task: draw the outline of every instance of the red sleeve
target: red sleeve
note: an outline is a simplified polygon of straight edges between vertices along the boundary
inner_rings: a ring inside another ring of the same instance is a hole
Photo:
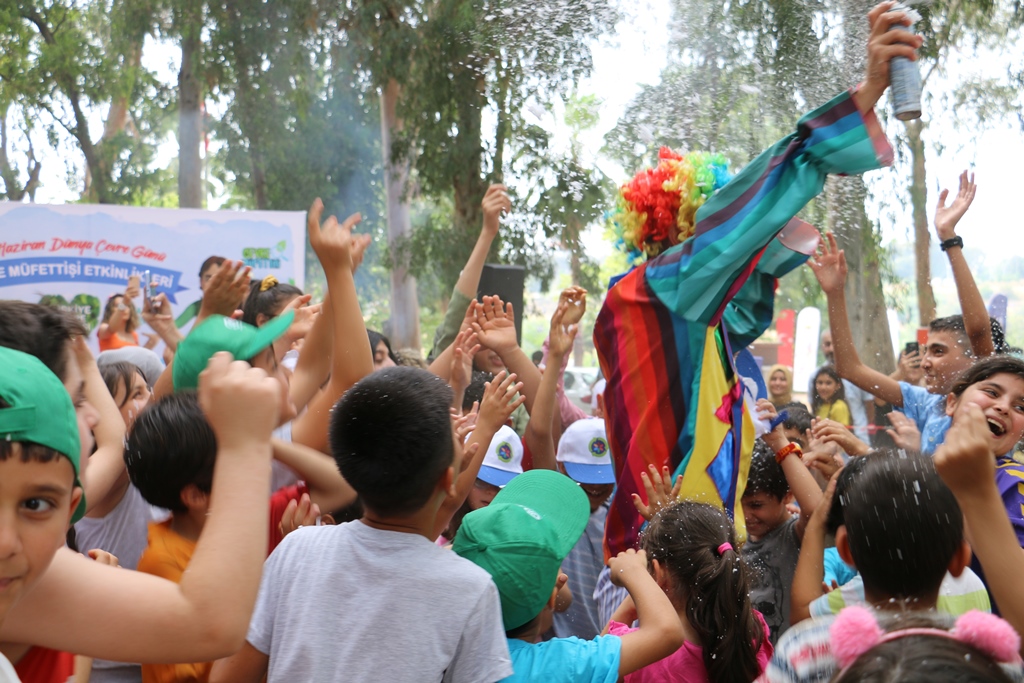
[[[30,683],[66,683],[74,674],[74,657],[71,653],[62,652],[36,646],[31,648],[14,666],[16,673],[21,680]]]
[[[305,482],[300,482],[294,485],[283,487],[272,494],[270,498],[269,519],[268,557],[283,539],[280,529],[280,523],[288,503],[293,500],[299,500],[303,494],[309,494]]]

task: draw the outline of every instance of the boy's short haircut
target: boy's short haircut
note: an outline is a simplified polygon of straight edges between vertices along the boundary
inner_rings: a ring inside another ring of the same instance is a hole
[[[761,438],[755,440],[753,452],[746,487],[743,493],[744,497],[762,492],[780,501],[789,493],[789,485],[781,466],[776,460],[774,452]]]
[[[787,412],[787,416],[783,424],[785,429],[795,429],[802,434],[811,428],[813,417],[805,405],[799,402],[791,402],[781,408]]]
[[[76,336],[88,336],[88,330],[77,316],[52,306],[9,300],[0,300],[0,347],[11,348],[36,357],[63,382],[66,375],[68,357],[67,342]]]
[[[226,351],[231,353],[235,360],[248,361],[267,348],[286,332],[294,319],[295,311],[289,310],[259,328],[224,316],[212,315],[191,331],[189,335],[178,344],[174,358],[172,376],[174,391],[191,390],[198,388],[199,376],[215,353]]]
[[[953,334],[957,337],[959,345],[966,354],[972,355],[972,348],[966,330],[962,314],[933,319],[929,325],[929,332],[945,332]]]
[[[332,412],[329,435],[332,452],[341,473],[356,491],[367,508],[379,514],[391,515],[412,513],[426,504],[445,470],[453,465],[454,449],[452,425],[449,410],[453,394],[446,382],[430,372],[416,368],[399,366],[378,371],[362,379],[339,400]]]
[[[955,498],[939,477],[930,458],[917,453],[884,449],[862,457],[853,458],[839,476],[828,523],[830,531],[845,525],[854,562],[868,590],[896,599],[927,597],[934,595],[946,574],[948,566],[964,540],[962,512]]]
[[[199,404],[197,394],[193,392],[179,392],[164,397],[156,403],[150,403],[137,417],[127,439],[124,456],[130,479],[146,501],[153,505],[179,513],[188,511],[181,499],[181,492],[192,483],[200,492],[209,493],[212,487],[213,474],[217,451],[216,437]]]
[[[485,371],[473,370],[470,383],[467,387],[464,394],[463,405],[464,410],[471,410],[474,403],[482,402],[487,383],[491,382],[494,378],[493,374]]]
[[[1015,357],[1003,355],[997,355],[980,360],[964,372],[952,386],[951,393],[957,396],[962,395],[966,389],[972,385],[986,380],[998,374],[1010,374],[1024,380],[1024,360]]]
[[[453,544],[453,551],[489,572],[499,592],[506,635],[533,621],[543,610],[555,587],[562,562],[582,536],[590,516],[589,500],[583,490],[567,476],[551,470],[532,470],[517,477],[498,493],[489,505],[469,513],[463,520]]]
[[[15,444],[19,446],[21,462],[49,462],[60,456],[68,457],[75,474],[75,486],[79,487],[81,445],[74,405],[61,380],[36,357],[18,350],[0,347],[0,452],[0,461],[5,461],[14,454]],[[85,514],[84,494],[72,517],[72,523]]]
[[[205,259],[200,268],[199,273],[199,277],[202,278],[208,270],[216,266],[218,267],[223,264],[226,259],[223,257],[214,255]]]

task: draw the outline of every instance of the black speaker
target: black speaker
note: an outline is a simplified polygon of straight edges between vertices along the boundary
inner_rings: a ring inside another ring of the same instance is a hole
[[[477,295],[479,301],[484,295],[492,296],[497,295],[506,303],[512,303],[514,312],[517,340],[521,345],[522,339],[522,320],[524,312],[523,304],[525,281],[525,271],[524,266],[492,264],[485,264],[481,277]]]

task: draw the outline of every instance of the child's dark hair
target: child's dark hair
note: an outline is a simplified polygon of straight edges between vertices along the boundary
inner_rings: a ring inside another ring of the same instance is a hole
[[[986,358],[977,362],[964,372],[952,386],[951,391],[955,396],[961,396],[970,386],[986,380],[998,374],[1011,374],[1024,380],[1024,360],[1004,355],[999,355]]]
[[[962,512],[955,498],[939,477],[930,458],[917,453],[884,449],[862,457],[853,458],[839,476],[827,527],[834,532],[841,524],[846,526],[851,556],[869,591],[896,599],[934,598],[954,556],[960,549],[964,540]]]
[[[1007,683],[1012,680],[993,659],[968,643],[938,635],[908,635],[877,645],[866,652],[832,680],[836,682],[887,683]],[[909,612],[898,614],[886,630],[891,631],[912,628],[946,628],[946,624],[937,624],[935,618],[928,618],[920,613]]]
[[[783,425],[785,429],[794,429],[798,431],[802,434],[811,429],[813,417],[804,404],[799,402],[790,402],[780,408],[788,413]]]
[[[214,255],[207,258],[201,265],[199,272],[200,280],[204,276],[207,271],[214,267],[218,267],[223,264],[226,259],[223,257]]]
[[[468,411],[472,409],[474,403],[478,402],[482,402],[487,383],[491,382],[494,378],[494,374],[484,371],[472,370],[471,380],[464,393],[463,404],[463,410]]]
[[[781,466],[776,460],[774,452],[762,439],[755,439],[752,457],[746,487],[742,496],[764,493],[780,501],[789,493],[789,485]]]
[[[817,371],[812,382],[813,389],[811,411],[812,413],[817,414],[819,409],[824,405],[833,403],[839,400],[845,400],[845,390],[840,376],[833,366],[829,365],[825,365]],[[836,392],[832,396],[827,402],[822,399],[819,394],[817,388],[817,380],[821,375],[826,375],[833,379],[837,386]]]
[[[101,376],[112,398],[117,396],[118,387],[124,386],[125,398],[117,407],[121,408],[129,399],[136,374],[143,374],[134,364],[124,361],[111,363],[105,363],[99,367]]]
[[[664,508],[656,514],[641,535],[641,546],[646,552],[649,561],[658,560],[671,577],[670,599],[678,607],[685,605],[688,620],[703,642],[703,658],[710,682],[752,681],[761,674],[757,659],[764,637],[764,629],[755,615],[749,599],[750,585],[747,568],[739,552],[732,548],[718,554],[718,548],[727,543],[734,547],[737,543],[733,524],[722,510],[707,504],[685,501]]]
[[[932,320],[929,325],[929,332],[946,332],[955,336],[961,349],[968,355],[973,355],[971,345],[966,330],[962,314],[949,316]]]
[[[36,357],[63,382],[66,378],[67,364],[69,357],[67,342],[76,336],[88,336],[88,331],[80,319],[70,313],[51,306],[10,300],[0,300],[0,346],[20,351]]]
[[[395,367],[381,370],[362,379],[338,401],[331,416],[330,441],[332,452],[341,473],[356,491],[367,508],[379,514],[405,514],[421,508],[429,499],[440,477],[453,463],[453,435],[449,410],[453,394],[446,382],[428,371],[409,367]]]
[[[260,314],[270,319],[280,315],[284,306],[293,299],[303,294],[301,290],[293,285],[279,282],[272,275],[260,280],[255,280],[250,283],[249,293],[244,302],[242,309],[242,322],[258,327],[258,319]]]
[[[195,392],[187,391],[168,395],[146,407],[136,419],[126,441],[124,457],[130,480],[149,504],[176,512],[188,512],[181,499],[181,493],[190,483],[203,493],[209,493],[212,487],[213,474],[217,451],[216,438],[202,411]]]

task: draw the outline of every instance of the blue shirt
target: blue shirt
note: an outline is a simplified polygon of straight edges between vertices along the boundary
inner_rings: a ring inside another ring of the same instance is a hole
[[[608,635],[591,640],[582,640],[575,637],[554,639],[544,642],[533,644],[517,639],[509,639],[508,643],[514,674],[502,680],[507,683],[525,683],[533,681],[548,683],[614,683],[618,682],[621,648],[621,637]]]
[[[824,555],[824,582],[831,587],[831,582],[834,580],[838,586],[843,586],[857,575],[857,571],[845,563],[839,555],[838,550],[834,547],[825,548]]]
[[[932,455],[938,446],[942,443],[951,424],[951,418],[945,413],[946,395],[929,393],[925,388],[911,385],[905,382],[899,382],[903,398],[903,406],[899,410],[916,423],[917,427],[921,434],[921,450],[923,454]]]

